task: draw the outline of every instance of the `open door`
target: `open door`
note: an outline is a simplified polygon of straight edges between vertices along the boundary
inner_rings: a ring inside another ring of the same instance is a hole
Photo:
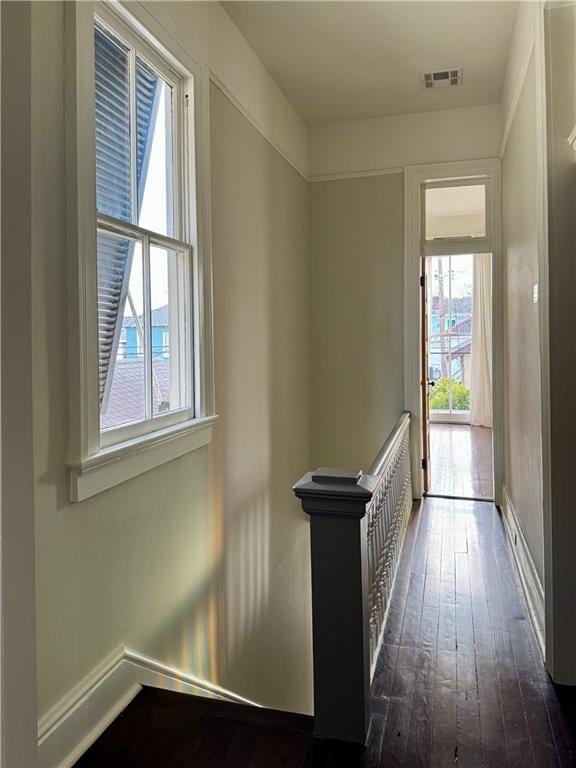
[[[429,425],[430,421],[429,406],[429,389],[430,385],[434,386],[434,382],[429,382],[428,347],[428,313],[427,298],[428,294],[427,285],[427,258],[421,257],[421,276],[420,280],[421,290],[421,373],[422,421],[422,438],[423,454],[422,459],[423,481],[423,490],[425,495],[429,490],[430,486],[430,432]]]

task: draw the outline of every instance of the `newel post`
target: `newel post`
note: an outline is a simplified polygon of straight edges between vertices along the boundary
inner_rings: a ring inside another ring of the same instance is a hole
[[[369,652],[366,508],[372,497],[377,478],[355,471],[322,468],[306,474],[293,488],[305,512],[310,516],[312,588],[315,735],[361,743],[365,743],[370,717],[370,659]]]

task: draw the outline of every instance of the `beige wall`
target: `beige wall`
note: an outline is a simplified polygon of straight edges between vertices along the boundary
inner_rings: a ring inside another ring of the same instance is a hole
[[[1,341],[1,432],[0,460],[1,489],[0,506],[1,585],[0,606],[1,655],[0,662],[0,738],[2,752],[0,762],[5,766],[32,766],[36,764],[37,709],[36,704],[36,671],[34,509],[32,459],[33,453],[31,323],[31,156],[30,137],[31,83],[30,72],[31,50],[31,15],[29,2],[0,4],[1,33],[1,187]]]
[[[308,186],[242,117],[216,87],[211,88],[216,401],[220,419],[216,448],[218,497],[215,513],[221,520],[221,543],[224,565],[222,601],[225,612],[225,682],[231,689],[275,707],[311,712],[311,638],[308,522],[290,487],[310,467]]]
[[[380,117],[314,125],[310,127],[310,174],[311,178],[376,170],[400,168],[411,165],[474,159],[491,158],[497,156],[501,137],[501,112],[499,104]]]
[[[33,10],[33,144],[32,148],[33,230],[33,351],[39,713],[43,714],[121,643],[266,704],[300,712],[311,710],[311,679],[307,526],[289,487],[309,465],[307,185],[216,89],[212,88],[213,194],[217,405],[221,416],[216,428],[217,445],[187,455],[76,505],[67,501],[66,461],[68,417],[63,70],[63,6],[38,2]]]
[[[550,362],[551,484],[552,521],[547,550],[551,556],[550,578],[554,592],[553,623],[549,631],[550,651],[554,679],[561,683],[576,684],[576,624],[574,610],[576,603],[576,560],[574,552],[576,537],[576,516],[574,512],[574,444],[576,413],[574,406],[574,383],[576,379],[576,324],[574,320],[576,289],[576,153],[567,140],[576,125],[576,8],[573,4],[551,8],[547,13],[548,115],[549,210],[550,327],[549,332]]]
[[[311,184],[312,369],[312,465],[358,467],[366,470],[403,410],[403,204],[404,186],[402,173],[372,177]]]
[[[543,580],[543,526],[540,361],[538,305],[533,303],[533,285],[539,281],[537,163],[537,107],[535,65],[532,56],[511,127],[503,160],[504,303],[505,369],[505,435],[506,489],[514,507],[541,580]]]

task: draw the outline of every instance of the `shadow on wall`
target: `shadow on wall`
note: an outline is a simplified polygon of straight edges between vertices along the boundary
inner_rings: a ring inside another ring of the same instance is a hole
[[[311,226],[312,344],[316,352],[312,372],[313,466],[340,466],[367,469],[395,424],[404,406],[403,375],[403,316],[404,286],[403,215],[404,187],[403,174],[388,174],[380,176],[334,180],[311,184]]]
[[[308,524],[290,488],[309,466],[310,455],[308,191],[305,183],[252,127],[218,89],[211,86],[212,184],[216,404],[220,418],[215,431],[215,534],[223,565],[217,602],[220,606],[219,684],[243,696],[272,707],[302,712],[312,710],[312,683],[309,548]]]

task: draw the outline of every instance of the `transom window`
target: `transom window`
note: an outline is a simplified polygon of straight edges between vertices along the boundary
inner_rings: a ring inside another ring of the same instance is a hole
[[[425,214],[422,218],[423,224],[422,231],[423,241],[428,243],[440,240],[485,239],[490,236],[491,221],[490,210],[490,185],[487,179],[469,179],[471,180],[441,181],[427,184],[423,190],[423,203]]]
[[[187,164],[187,97],[184,79],[143,41],[96,16],[94,27],[95,116],[97,236],[98,384],[100,441],[102,447],[194,418],[194,354],[193,255],[191,245]]]

